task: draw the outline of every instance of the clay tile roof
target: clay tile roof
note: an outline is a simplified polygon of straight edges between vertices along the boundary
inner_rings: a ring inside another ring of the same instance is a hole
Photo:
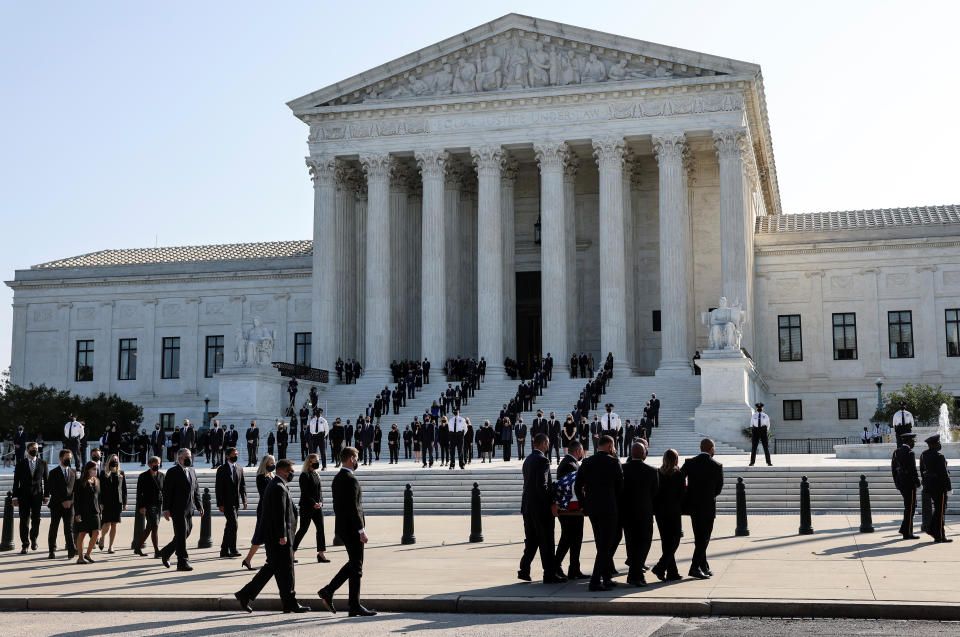
[[[827,212],[796,214],[770,215],[757,218],[755,226],[755,234],[767,234],[791,232],[827,232],[837,230],[889,228],[924,225],[960,224],[960,206],[955,205],[921,207]]]
[[[74,268],[125,265],[240,260],[303,257],[312,256],[312,240],[307,240],[168,247],[105,250],[34,265],[31,269]]]

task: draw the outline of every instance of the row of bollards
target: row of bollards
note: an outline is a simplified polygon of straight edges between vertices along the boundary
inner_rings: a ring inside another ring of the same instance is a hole
[[[401,544],[407,545],[416,543],[414,528],[413,499],[412,486],[408,483],[405,487],[403,505],[403,528],[401,540]],[[471,494],[471,531],[468,542],[474,543],[483,542],[481,511],[481,494],[478,483],[474,482]]]

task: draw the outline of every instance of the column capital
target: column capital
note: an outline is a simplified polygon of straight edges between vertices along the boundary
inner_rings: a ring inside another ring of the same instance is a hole
[[[502,181],[512,187],[515,185],[519,170],[519,164],[517,160],[508,154],[505,159],[503,168],[501,174]]]
[[[448,151],[444,150],[422,150],[414,153],[418,168],[424,180],[433,179],[443,179],[446,165],[450,162],[450,155]]]
[[[449,158],[445,165],[445,170],[444,177],[446,190],[460,190],[464,171],[461,163],[453,158]]]
[[[391,170],[395,163],[394,159],[389,153],[376,152],[360,154],[360,163],[367,176],[368,181],[388,181],[391,176]]]
[[[337,188],[346,191],[356,191],[356,184],[358,180],[362,181],[359,171],[355,167],[344,161],[339,159],[335,161],[334,174],[334,182]]]
[[[569,153],[564,164],[563,171],[564,169],[564,183],[574,183],[578,169],[579,169],[580,161],[579,157],[575,154]]]
[[[720,159],[743,159],[749,147],[749,136],[746,128],[742,127],[717,129],[712,132],[714,144],[717,154]]]
[[[593,153],[598,165],[602,169],[622,169],[624,163],[626,151],[626,143],[623,137],[606,137],[592,140]]]
[[[558,142],[546,142],[534,143],[534,151],[536,159],[540,167],[541,171],[558,171],[562,170],[568,161],[571,154],[568,144],[564,141]]]
[[[498,145],[485,145],[475,148],[471,148],[471,155],[478,177],[500,177],[506,156],[502,147]]]
[[[333,185],[339,161],[335,157],[328,155],[322,156],[309,156],[305,158],[305,162],[308,168],[311,179],[316,187]]]
[[[653,148],[658,164],[662,165],[666,162],[672,162],[681,163],[685,162],[689,153],[689,149],[686,142],[685,134],[682,132],[652,135]]]
[[[358,170],[356,176],[357,177],[354,183],[355,195],[358,201],[367,201],[368,188],[367,181],[363,177],[362,170]]]

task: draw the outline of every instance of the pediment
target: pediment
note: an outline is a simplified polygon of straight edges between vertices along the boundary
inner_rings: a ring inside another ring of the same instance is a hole
[[[756,73],[760,69],[756,65],[510,13],[486,24],[287,103],[297,114],[317,108],[356,104],[378,105],[398,101],[520,91],[538,91],[574,86],[640,82],[650,80]]]

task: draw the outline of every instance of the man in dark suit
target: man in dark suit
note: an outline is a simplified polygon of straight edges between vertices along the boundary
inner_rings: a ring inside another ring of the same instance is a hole
[[[523,487],[521,509],[524,524],[525,544],[518,572],[518,578],[525,581],[531,581],[530,569],[534,557],[539,549],[544,583],[561,583],[567,580],[560,572],[555,562],[554,519],[552,508],[550,462],[546,454],[549,450],[550,441],[545,434],[539,434],[533,438],[533,450],[523,463]]]
[[[74,490],[78,473],[71,466],[73,462],[73,455],[71,450],[65,448],[60,450],[59,457],[60,465],[50,471],[46,485],[47,491],[45,495],[49,496],[50,522],[48,533],[49,558],[55,558],[57,530],[62,521],[63,532],[69,560],[77,554],[73,530],[74,513],[73,508]]]
[[[617,584],[612,581],[612,570],[613,556],[619,542],[619,504],[623,490],[624,481],[622,468],[615,455],[613,438],[604,434],[599,439],[597,453],[583,461],[577,474],[574,489],[581,506],[590,520],[593,531],[597,552],[589,587],[590,591],[609,591]]]
[[[27,436],[24,426],[19,424],[18,428],[13,437],[15,458],[15,462],[18,463],[24,458],[25,450],[26,450]]]
[[[149,469],[141,473],[137,480],[136,499],[136,510],[145,518],[143,534],[138,538],[134,537],[134,553],[141,556],[147,556],[141,549],[149,536],[151,537],[154,548],[154,558],[158,558],[160,554],[158,543],[158,531],[160,512],[162,508],[162,500],[164,473],[159,470],[161,462],[159,456],[154,456],[148,459]]]
[[[15,467],[12,492],[14,497],[13,505],[19,507],[20,531],[20,536],[22,547],[21,554],[27,554],[29,545],[33,550],[37,550],[37,540],[39,533],[41,507],[48,503],[47,468],[45,461],[38,457],[38,447],[36,442],[28,442],[26,446],[27,457],[18,461]]]
[[[423,426],[421,432],[421,448],[423,467],[428,467],[428,455],[429,457],[429,466],[432,467],[434,460],[434,442],[436,434],[436,421],[434,417],[427,418],[425,415]]]
[[[652,427],[659,427],[659,420],[660,400],[653,393],[649,402],[648,413],[648,417]]]
[[[706,552],[712,532],[716,515],[716,498],[723,488],[723,472],[722,465],[713,459],[715,445],[711,439],[703,438],[700,445],[701,453],[685,461],[681,471],[687,479],[687,502],[694,534],[695,548],[690,568],[689,575],[699,579],[707,579],[713,575],[707,560]]]
[[[560,454],[562,447],[561,437],[562,423],[556,417],[554,412],[551,412],[549,422],[548,420],[550,443],[550,449],[547,454],[548,460],[550,460],[551,455],[555,454],[558,465],[560,461]]]
[[[225,432],[224,441],[224,449],[231,447],[237,447],[239,438],[239,432],[235,428],[234,424],[231,423],[228,430]]]
[[[623,467],[624,487],[621,503],[621,521],[626,541],[626,547],[629,564],[627,583],[636,586],[646,586],[643,567],[651,546],[653,534],[653,503],[658,489],[659,477],[656,469],[646,464],[647,446],[638,441],[630,445],[630,458]]]
[[[210,434],[211,438],[212,460],[212,466],[217,467],[223,464],[225,437],[224,431],[220,427],[219,420],[214,420],[214,427]]]
[[[217,470],[215,491],[218,509],[225,517],[225,525],[220,553],[221,558],[237,557],[241,554],[237,550],[238,511],[240,506],[246,509],[247,503],[245,484],[242,468],[238,466],[239,453],[236,448],[231,447],[226,450],[227,462]]]
[[[528,433],[528,427],[520,418],[515,427],[515,434],[517,445],[517,452],[518,458],[523,458],[525,454],[525,443]]]
[[[160,424],[156,424],[154,432],[151,433],[150,440],[153,453],[155,456],[162,457],[164,453],[166,438],[166,434],[161,430]]]
[[[561,534],[558,542],[555,563],[558,571],[562,571],[562,561],[569,550],[570,559],[567,574],[568,579],[581,579],[587,577],[580,569],[580,554],[583,538],[583,527],[584,519],[582,515],[559,515],[558,519],[561,527]],[[557,480],[560,480],[569,474],[578,471],[580,467],[580,461],[584,456],[582,445],[577,441],[572,441],[567,448],[567,453],[561,461],[557,470]]]
[[[248,455],[248,462],[247,467],[256,466],[259,459],[258,453],[259,439],[259,430],[255,421],[251,421],[250,426],[246,432],[245,437]],[[291,433],[296,430],[296,426],[291,426]]]
[[[341,469],[334,478],[331,485],[335,518],[335,532],[342,540],[347,553],[348,561],[333,578],[328,585],[319,590],[318,594],[324,606],[332,613],[336,612],[333,602],[333,595],[343,583],[349,580],[349,616],[372,616],[377,612],[364,608],[360,603],[360,590],[364,552],[364,545],[369,541],[365,531],[365,521],[362,505],[362,490],[354,473],[359,465],[358,451],[352,447],[346,447],[341,454]]]
[[[913,532],[913,521],[916,505],[916,491],[920,484],[920,480],[917,472],[916,459],[913,451],[916,435],[911,432],[902,432],[898,436],[898,440],[902,443],[894,452],[892,458],[892,471],[894,482],[904,501],[904,510],[903,519],[899,531],[905,539],[919,539]]]
[[[160,552],[163,566],[170,568],[169,558],[176,551],[178,571],[189,571],[193,570],[188,561],[186,541],[192,530],[192,518],[195,513],[202,517],[203,511],[196,473],[192,466],[192,454],[189,449],[181,448],[177,455],[177,463],[165,475],[163,487],[163,518],[173,523],[174,537]]]
[[[294,476],[293,462],[287,458],[277,461],[276,475],[264,491],[259,523],[260,538],[266,551],[266,561],[251,581],[235,594],[242,609],[248,612],[254,611],[251,605],[271,577],[275,579],[281,600],[284,613],[301,613],[310,611],[309,607],[300,604],[296,598],[293,548],[297,526],[297,510],[290,495],[287,484]]]
[[[181,439],[181,446],[185,448],[190,449],[192,453],[196,447],[196,431],[192,423],[187,419],[185,419]]]

